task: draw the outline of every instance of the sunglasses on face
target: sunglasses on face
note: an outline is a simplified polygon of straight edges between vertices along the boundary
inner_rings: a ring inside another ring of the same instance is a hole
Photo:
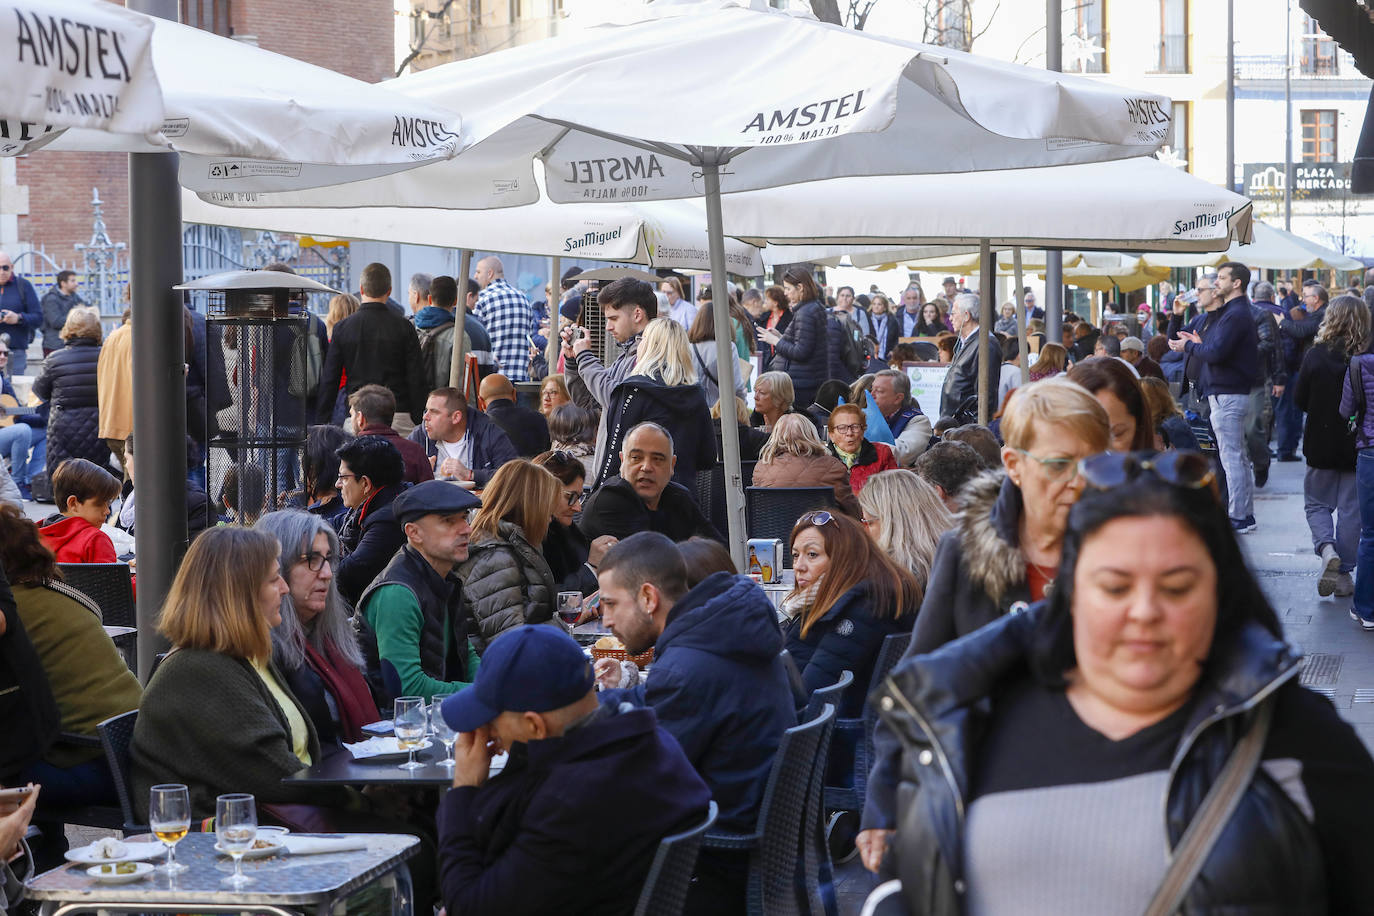
[[[1207,457],[1194,451],[1153,455],[1142,453],[1104,453],[1079,461],[1078,467],[1087,484],[1097,489],[1110,489],[1124,484],[1148,472],[1170,485],[1193,490],[1205,488],[1214,482],[1215,476]]]

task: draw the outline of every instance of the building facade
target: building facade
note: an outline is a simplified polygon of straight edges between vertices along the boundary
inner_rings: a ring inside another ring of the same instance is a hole
[[[81,269],[83,258],[78,246],[91,241],[93,220],[92,189],[98,189],[106,227],[113,242],[129,241],[128,160],[125,154],[42,151],[30,156],[0,159],[0,246],[16,258],[19,272],[46,279],[58,265]],[[288,0],[180,0],[180,21],[371,82],[387,78],[394,73],[395,10],[392,0],[333,0],[328,4],[309,4]]]

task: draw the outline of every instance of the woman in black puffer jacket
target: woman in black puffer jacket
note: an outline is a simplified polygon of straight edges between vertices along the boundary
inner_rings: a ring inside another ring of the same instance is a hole
[[[46,468],[50,478],[61,462],[69,458],[85,458],[103,467],[109,465],[110,451],[99,431],[97,388],[97,365],[101,349],[102,331],[98,313],[91,308],[75,308],[69,314],[61,332],[65,347],[46,357],[43,373],[34,381],[33,390],[38,397],[51,403]]]
[[[776,353],[768,369],[786,372],[792,378],[795,394],[794,403],[805,407],[814,401],[818,387],[829,378],[829,365],[827,316],[820,291],[809,271],[799,266],[793,266],[783,273],[783,290],[792,306],[792,320],[782,335],[773,329],[759,329],[760,341],[775,348]]]

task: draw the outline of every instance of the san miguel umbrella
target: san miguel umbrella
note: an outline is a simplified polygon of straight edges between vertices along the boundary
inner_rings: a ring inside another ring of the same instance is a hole
[[[1168,252],[1150,252],[1145,255],[1146,260],[1153,265],[1168,267],[1196,267],[1215,266],[1229,260],[1264,269],[1295,270],[1332,269],[1342,271],[1364,270],[1366,266],[1363,262],[1307,238],[1264,223],[1255,222],[1253,244],[1245,246],[1234,245],[1219,254],[1204,256],[1192,256]]]
[[[0,81],[6,89],[0,101],[0,155],[14,155],[40,147],[65,128],[79,127],[135,136],[155,134],[163,122],[162,95],[152,62],[153,20],[110,3],[87,0],[0,0]]]
[[[408,169],[453,156],[465,147],[460,116],[443,106],[195,28],[130,11],[103,0],[0,0],[0,46],[13,49],[0,66],[6,89],[0,109],[0,155],[21,155],[37,149],[180,153],[179,183],[213,198],[230,195],[249,200],[259,192],[328,185]]]
[[[273,194],[253,205],[500,207],[532,203],[539,195],[532,175],[536,158],[546,166],[549,197],[563,204],[705,196],[714,287],[727,282],[720,194],[789,185],[804,198],[808,181],[842,176],[956,172],[1098,161],[1151,153],[1171,137],[1171,106],[1168,97],[819,23],[808,14],[720,0],[705,3],[651,4],[634,10],[635,22],[610,24],[422,71],[391,83],[397,91],[462,112],[474,146],[452,161],[325,191]],[[744,524],[736,429],[723,425],[731,541],[738,560],[743,560]],[[728,327],[726,297],[715,297],[716,322]],[[720,364],[732,365],[726,337],[720,336]]]

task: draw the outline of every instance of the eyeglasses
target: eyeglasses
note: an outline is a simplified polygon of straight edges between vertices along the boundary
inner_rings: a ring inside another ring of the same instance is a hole
[[[568,506],[571,507],[576,505],[583,500],[583,491],[563,490],[563,496]]]
[[[832,427],[832,431],[843,434],[851,434],[860,432],[865,428],[858,424],[844,424]]]
[[[12,265],[5,264],[0,266],[0,271],[12,271]]]
[[[1079,463],[1078,459],[1060,457],[1042,458],[1022,449],[1015,449],[1015,451],[1039,464],[1047,479],[1056,481],[1070,479],[1078,472]]]
[[[349,479],[356,479],[357,475],[349,473],[341,473],[336,476],[336,481],[343,481]]]
[[[832,514],[827,511],[822,510],[805,513],[798,520],[798,525],[804,524],[808,524],[819,527],[831,522],[833,518]]]
[[[1147,453],[1103,453],[1078,462],[1079,471],[1089,485],[1097,489],[1109,489],[1120,486],[1148,472],[1170,485],[1188,489],[1202,489],[1214,483],[1215,474],[1206,456],[1196,452],[1181,452],[1169,454],[1154,455]]]
[[[297,559],[306,563],[309,569],[316,572],[320,571],[326,562],[330,565],[331,569],[335,566],[338,558],[334,553],[322,554],[315,551],[306,554],[298,555]]]
[[[875,516],[870,516],[866,514],[861,519],[862,524],[867,527],[875,525],[880,521],[880,518]]]

